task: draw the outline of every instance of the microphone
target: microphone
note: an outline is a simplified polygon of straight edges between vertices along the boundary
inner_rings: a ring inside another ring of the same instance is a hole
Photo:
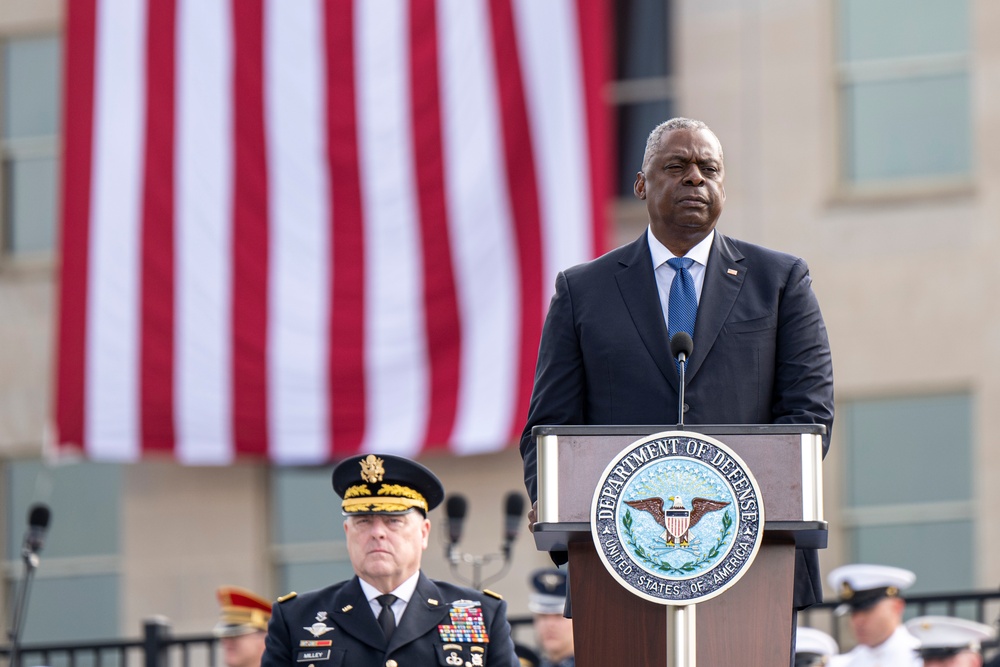
[[[684,331],[678,331],[670,340],[670,349],[673,356],[678,362],[679,371],[678,400],[678,426],[684,426],[685,373],[687,360],[693,351],[693,341],[690,335]]]
[[[19,667],[21,629],[24,622],[29,590],[35,571],[39,565],[39,559],[38,554],[42,549],[46,532],[51,518],[51,511],[47,505],[39,503],[30,507],[28,517],[28,528],[25,534],[22,549],[22,555],[25,571],[24,578],[20,586],[12,613],[12,618],[9,634],[10,640],[9,667]]]
[[[23,552],[25,556],[39,553],[42,549],[48,527],[51,517],[51,512],[48,506],[44,504],[36,504],[31,506],[28,517],[28,529],[24,537]]]
[[[503,548],[505,559],[509,558],[510,548],[519,531],[521,518],[524,512],[525,501],[522,495],[517,492],[509,492],[505,499],[504,518],[504,537]]]
[[[450,561],[454,562],[457,558],[455,551],[455,547],[460,540],[462,532],[463,524],[467,509],[467,501],[463,496],[455,494],[449,496],[446,503],[446,510],[448,529],[448,536],[447,555]]]
[[[678,360],[680,364],[685,364],[688,358],[693,351],[693,340],[687,332],[681,331],[675,334],[670,341],[670,351],[674,358]]]

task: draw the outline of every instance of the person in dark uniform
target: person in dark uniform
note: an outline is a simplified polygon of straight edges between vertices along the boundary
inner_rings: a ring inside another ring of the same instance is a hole
[[[539,667],[541,663],[541,659],[537,652],[531,648],[521,644],[515,643],[515,652],[519,661],[520,667]]]
[[[503,599],[492,591],[478,591],[427,578],[420,570],[422,554],[427,547],[431,525],[426,514],[441,502],[445,493],[439,479],[423,465],[398,456],[371,454],[349,458],[333,469],[332,486],[341,499],[348,553],[356,577],[301,596],[293,592],[279,598],[273,606],[261,667],[421,667],[433,665],[471,667],[518,666]]]
[[[539,647],[542,654],[541,667],[575,667],[573,628],[572,620],[564,616],[568,585],[566,573],[556,568],[546,568],[533,572],[531,578],[532,589],[528,606],[533,615],[533,624]]]

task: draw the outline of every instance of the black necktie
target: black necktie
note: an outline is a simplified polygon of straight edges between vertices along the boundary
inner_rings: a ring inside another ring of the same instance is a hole
[[[378,620],[387,641],[391,638],[392,634],[396,627],[396,622],[394,613],[391,608],[392,604],[397,600],[397,596],[390,594],[384,594],[376,598],[382,608],[378,616]]]

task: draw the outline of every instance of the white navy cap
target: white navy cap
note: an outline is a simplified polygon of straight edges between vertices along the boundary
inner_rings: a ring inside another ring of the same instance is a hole
[[[850,611],[859,611],[869,608],[883,598],[898,596],[900,592],[912,586],[916,578],[914,573],[905,569],[891,566],[868,564],[852,564],[835,568],[828,576],[828,582],[838,593],[842,603],[836,610],[837,615]]]
[[[995,637],[997,632],[989,625],[960,618],[943,616],[923,616],[912,619],[905,624],[908,631],[922,643],[917,650],[922,658],[948,658],[964,650],[979,651],[981,643]]]
[[[795,648],[796,664],[799,665],[799,655],[806,659],[802,664],[825,664],[821,659],[838,654],[838,645],[832,636],[820,630],[809,627],[798,627],[796,631]]]

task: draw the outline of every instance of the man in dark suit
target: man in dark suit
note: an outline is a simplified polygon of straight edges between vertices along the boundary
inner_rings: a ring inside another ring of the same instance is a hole
[[[506,605],[495,592],[480,592],[427,578],[420,570],[422,554],[427,547],[431,523],[425,515],[442,501],[445,491],[434,473],[416,462],[396,456],[368,454],[344,460],[333,472],[333,487],[341,499],[348,552],[356,576],[345,582],[301,595],[293,593],[279,598],[272,611],[261,667],[290,667],[294,665],[321,667],[403,667],[407,665],[462,665],[514,667],[518,664],[506,615]]]
[[[528,420],[521,441],[526,487],[533,502],[537,500],[535,440],[531,437],[532,426],[579,424],[659,425],[677,422],[679,372],[668,348],[675,327],[692,334],[694,345],[687,365],[685,417],[686,424],[825,424],[824,455],[828,447],[834,409],[831,355],[826,330],[804,260],[725,236],[715,230],[725,202],[723,150],[714,133],[703,122],[677,117],[652,130],[633,192],[645,202],[650,226],[636,241],[559,274],[542,335]],[[799,550],[796,564],[795,607],[802,608],[823,600],[816,552]],[[675,289],[696,309],[696,313],[682,310]]]

